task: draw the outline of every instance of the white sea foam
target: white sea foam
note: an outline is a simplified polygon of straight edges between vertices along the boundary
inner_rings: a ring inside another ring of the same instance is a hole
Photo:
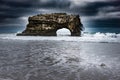
[[[0,39],[9,39],[12,40],[10,39],[15,40],[48,40],[63,41],[73,41],[88,42],[116,42],[120,43],[120,34],[112,33],[101,33],[100,32],[93,34],[87,33],[83,33],[81,37],[77,37],[67,36],[16,36],[16,34],[0,34]]]

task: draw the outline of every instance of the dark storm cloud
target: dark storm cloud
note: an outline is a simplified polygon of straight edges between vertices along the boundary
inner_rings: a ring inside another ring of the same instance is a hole
[[[9,19],[14,19],[25,16],[30,15],[34,13],[38,14],[36,13],[42,13],[37,11],[39,9],[46,9],[50,8],[48,9],[64,8],[70,5],[70,2],[64,1],[64,2],[63,4],[63,0],[53,0],[49,1],[51,0],[45,2],[44,0],[43,1],[37,0],[36,1],[30,0],[23,0],[25,1],[20,0],[22,1],[18,0],[19,1],[15,0],[10,1],[12,0],[1,0],[0,3],[0,15],[1,21],[0,19],[1,24],[3,21],[3,23],[7,21],[4,20]]]
[[[105,22],[108,23],[110,19],[108,19],[110,15],[112,18],[116,18],[113,20],[115,20],[114,24],[118,25],[115,19],[120,20],[119,15],[120,17],[120,4],[119,6],[120,1],[116,0],[104,0],[106,1],[100,0],[85,0],[85,3],[84,0],[0,0],[0,27],[11,26],[11,25],[16,26],[25,26],[26,22],[25,23],[23,17],[28,17],[28,16],[37,14],[42,13],[46,13],[51,12],[49,13],[56,12],[62,12],[75,13],[79,14],[89,20],[90,18],[91,20],[89,21],[95,21],[90,23],[96,24],[100,24],[98,22],[99,20],[103,20],[103,23],[101,24],[104,24],[104,18],[106,18],[107,22],[106,20]],[[105,15],[106,17],[104,17]]]
[[[64,8],[70,6],[70,1],[64,0],[34,0],[36,1],[31,0],[19,1],[18,2],[14,0],[13,1],[7,0],[1,0],[1,4],[0,2],[1,6],[3,5],[8,6],[12,8],[36,8],[34,9],[39,8]]]
[[[111,1],[107,2],[86,2],[86,4],[82,6],[81,5],[75,6],[71,9],[73,12],[81,13],[81,15],[90,16],[92,16],[93,14],[93,16],[97,14],[100,10],[100,8],[109,7],[109,6],[114,7],[119,7],[119,9],[117,10],[110,10],[111,12],[116,11],[120,11],[120,1]]]

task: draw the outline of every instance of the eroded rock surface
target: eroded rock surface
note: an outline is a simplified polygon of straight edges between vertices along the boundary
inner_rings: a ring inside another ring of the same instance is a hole
[[[41,14],[30,17],[29,18],[28,20],[29,22],[26,28],[22,33],[16,35],[25,35],[25,36],[29,35],[38,36],[36,35],[43,36],[56,36],[57,34],[56,35],[57,30],[64,28],[66,28],[70,30],[71,34],[71,36],[79,36],[81,35],[81,31],[83,26],[80,20],[79,15],[68,15],[65,13],[54,13],[50,14]]]

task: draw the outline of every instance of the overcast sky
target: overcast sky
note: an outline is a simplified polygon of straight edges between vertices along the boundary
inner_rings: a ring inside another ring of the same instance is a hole
[[[27,18],[30,16],[43,13],[66,12],[66,13],[79,14],[81,18],[82,22],[84,26],[84,27],[88,28],[95,28],[99,27],[104,28],[108,27],[119,28],[120,26],[120,0],[0,0],[0,31],[5,30],[15,30],[24,29],[27,23]]]

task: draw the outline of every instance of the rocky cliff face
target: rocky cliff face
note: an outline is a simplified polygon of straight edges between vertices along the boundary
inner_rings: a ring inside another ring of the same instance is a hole
[[[68,15],[65,13],[53,13],[51,14],[41,14],[30,17],[29,18],[28,20],[29,22],[26,28],[21,34],[16,34],[19,35],[30,35],[37,36],[35,35],[44,36],[56,36],[56,33],[58,29],[65,28],[69,29],[71,33],[71,36],[79,36],[81,35],[82,25],[81,21],[80,20],[79,15]]]

